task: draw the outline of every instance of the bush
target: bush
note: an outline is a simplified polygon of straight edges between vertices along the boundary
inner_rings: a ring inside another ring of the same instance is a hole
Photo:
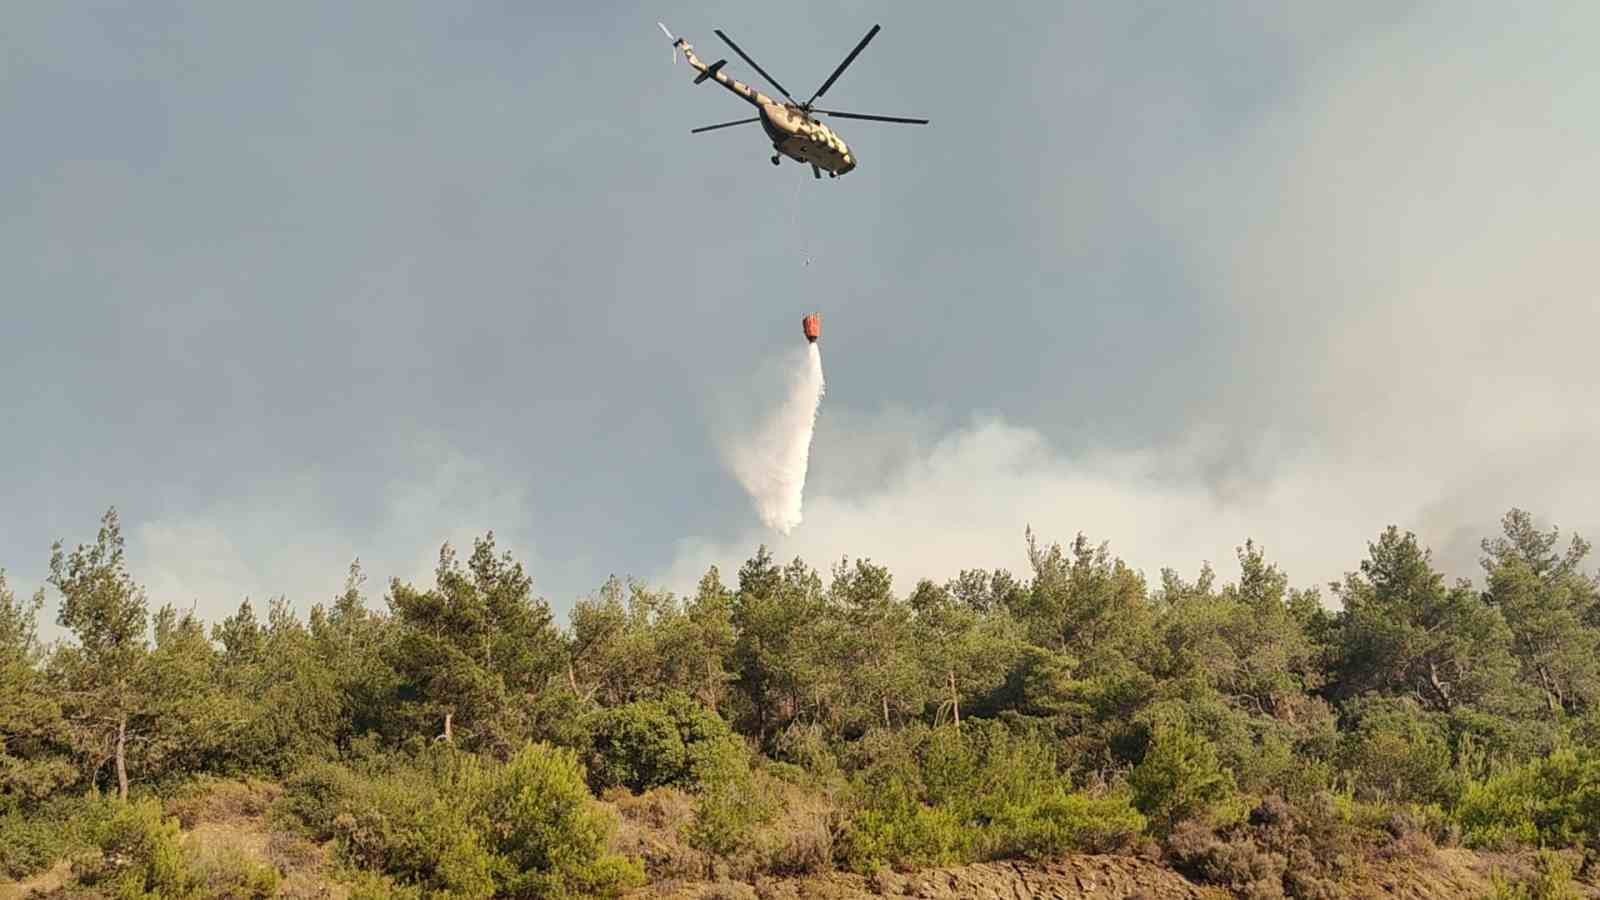
[[[1228,888],[1238,896],[1254,898],[1281,898],[1285,896],[1284,879],[1288,866],[1287,857],[1264,848],[1247,832],[1221,836],[1200,822],[1189,820],[1181,823],[1169,834],[1167,844],[1170,854],[1179,869],[1200,881]]]
[[[1179,823],[1166,837],[1165,848],[1172,865],[1197,880],[1223,886],[1242,896],[1296,898],[1300,900],[1337,900],[1347,895],[1346,884],[1363,878],[1367,858],[1401,859],[1430,856],[1434,849],[1433,835],[1445,828],[1442,811],[1436,808],[1377,804],[1321,792],[1299,807],[1273,794],[1262,799],[1243,820],[1224,825],[1195,818]]]
[[[426,893],[444,893],[463,898],[486,898],[494,894],[493,859],[476,829],[469,825],[463,803],[442,796],[432,774],[418,769],[399,769],[372,778],[363,777],[335,763],[317,763],[288,781],[278,807],[280,814],[298,822],[313,839],[334,841],[340,857],[359,868],[385,874],[401,884],[418,886]]]
[[[397,883],[391,877],[368,871],[358,871],[349,878],[350,893],[349,900],[423,900],[423,890],[415,885],[405,885]]]
[[[835,868],[838,835],[843,824],[841,811],[831,794],[802,786],[776,784],[771,786],[772,794],[781,797],[778,814],[766,829],[768,848],[764,869],[771,874],[783,876],[801,876],[827,873]]]
[[[998,857],[1020,856],[1035,860],[1057,857],[1073,852],[1112,853],[1126,850],[1144,831],[1146,820],[1131,804],[1126,795],[1116,794],[1096,797],[1057,789],[1054,793],[1027,805],[1005,807],[989,825],[987,855]]]
[[[792,764],[799,767],[814,778],[826,780],[836,780],[842,775],[837,757],[827,740],[825,730],[818,724],[803,725],[797,722],[791,724],[778,736],[774,757],[775,761]]]
[[[222,780],[209,777],[201,777],[190,782],[175,791],[164,803],[168,814],[176,816],[184,829],[191,829],[201,822],[223,822],[232,820],[257,818],[267,813],[281,791],[276,785],[254,779],[234,780]]]
[[[24,816],[14,812],[0,818],[0,876],[19,880],[46,870],[68,851],[68,841],[64,830],[58,824]]]
[[[288,781],[279,809],[317,839],[335,839],[343,858],[358,867],[388,876],[396,884],[459,898],[613,896],[625,887],[643,882],[642,866],[604,850],[617,824],[588,794],[583,769],[573,752],[531,743],[501,765],[445,749],[421,754],[412,768],[397,768],[368,779],[336,764],[316,764]],[[390,883],[368,879],[359,889],[376,893]]]
[[[887,865],[913,868],[960,863],[969,857],[969,832],[951,810],[932,807],[922,802],[915,787],[898,778],[874,784],[847,827],[842,842],[843,858],[851,869],[859,873],[868,874]]]
[[[585,786],[583,769],[572,751],[529,743],[502,766],[488,766],[467,758],[456,778],[469,817],[496,856],[494,870],[499,885],[496,896],[539,898],[618,896],[626,888],[643,884],[642,865],[606,851],[606,846],[617,826],[613,816],[594,801]]]
[[[1460,790],[1446,728],[1439,716],[1426,713],[1409,699],[1365,696],[1346,703],[1346,714],[1354,724],[1341,738],[1341,763],[1358,797],[1366,800],[1449,804]]]
[[[1574,882],[1572,867],[1557,855],[1548,851],[1542,851],[1539,856],[1536,871],[1529,877],[1512,880],[1499,872],[1491,873],[1492,900],[1581,900],[1582,896]]]
[[[703,853],[688,846],[686,835],[694,810],[694,798],[677,788],[657,788],[640,795],[634,795],[620,787],[607,793],[605,798],[620,814],[621,824],[610,846],[624,855],[641,860],[650,882],[702,877],[706,869]]]
[[[0,817],[0,876],[19,880],[43,872],[73,851],[92,846],[96,827],[109,817],[115,806],[107,800],[89,796],[56,796],[24,812],[14,811]]]
[[[927,866],[1012,857],[1045,858],[1072,852],[1111,852],[1127,849],[1142,834],[1146,822],[1123,793],[1092,795],[1074,791],[1058,776],[1051,746],[1036,737],[1014,734],[998,722],[971,719],[960,735],[950,728],[935,732],[910,729],[899,739],[880,738],[869,767],[858,776],[854,788],[854,811],[839,848],[846,863],[860,873],[886,866]]]
[[[1218,764],[1214,747],[1182,724],[1177,722],[1158,727],[1143,760],[1129,773],[1128,783],[1132,790],[1134,805],[1151,820],[1152,824],[1159,833],[1165,834],[1182,821],[1221,811],[1223,803],[1233,797],[1236,790],[1232,774]]]
[[[228,898],[232,900],[266,900],[276,895],[280,879],[276,868],[253,861],[236,848],[225,848],[202,856],[194,861],[193,870],[202,896],[209,898]]]
[[[742,743],[723,719],[685,694],[673,692],[660,699],[638,701],[596,713],[589,723],[592,745],[589,757],[589,780],[597,793],[613,786],[624,786],[637,793],[659,786],[674,786],[689,789],[696,788],[695,764],[709,752],[700,745],[709,744]]]
[[[128,900],[190,897],[198,893],[203,883],[184,850],[178,820],[164,816],[159,803],[147,798],[122,805],[94,830],[94,845],[100,854],[81,861],[75,868],[79,882]]]
[[[1503,848],[1521,845],[1560,848],[1584,846],[1587,842],[1600,842],[1600,757],[1589,751],[1581,753],[1569,749],[1555,752],[1548,759],[1536,760],[1486,780],[1469,784],[1455,810],[1467,844],[1474,847]]]

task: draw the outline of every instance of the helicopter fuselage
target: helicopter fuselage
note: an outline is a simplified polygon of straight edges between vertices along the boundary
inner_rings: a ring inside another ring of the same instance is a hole
[[[772,141],[775,150],[800,162],[814,165],[835,175],[843,174],[856,168],[856,158],[844,141],[829,127],[805,115],[798,107],[770,101],[759,106],[762,126]]]
[[[707,66],[698,59],[688,43],[679,39],[677,43],[689,65],[701,74],[697,80],[712,79],[756,108],[763,128],[778,153],[835,175],[845,174],[856,167],[857,161],[849,147],[832,129],[810,116],[799,105],[780,102],[722,72],[720,65]]]

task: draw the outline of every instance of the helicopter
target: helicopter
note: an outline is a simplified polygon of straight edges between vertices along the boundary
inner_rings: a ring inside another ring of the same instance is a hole
[[[779,165],[784,155],[811,167],[814,178],[820,179],[823,169],[833,178],[851,171],[857,166],[857,159],[842,138],[815,117],[820,116],[911,124],[929,124],[927,119],[871,115],[814,108],[814,104],[832,85],[881,29],[876,23],[810,99],[802,103],[796,100],[720,29],[714,32],[789,102],[780,102],[722,72],[726,59],[707,65],[700,61],[687,41],[674,35],[659,21],[659,27],[698,75],[694,80],[697,85],[711,78],[757,108],[758,116],[691,129],[692,134],[760,121],[776,152],[770,159],[774,166]]]

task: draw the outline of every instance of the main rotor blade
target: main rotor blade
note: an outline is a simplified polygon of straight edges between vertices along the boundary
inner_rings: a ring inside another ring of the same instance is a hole
[[[716,29],[715,33],[725,42],[743,59],[759,73],[786,98],[794,103],[794,98],[764,70],[740,48],[720,29]]]
[[[860,114],[828,110],[813,110],[812,113],[844,118],[915,124],[928,124],[930,120],[917,118],[895,117]]]
[[[876,34],[881,28],[876,23],[872,28],[810,99],[803,105],[809,107],[811,103],[822,96]]]
[[[753,117],[744,119],[691,129],[691,133],[697,133],[729,127],[737,125],[746,124],[759,121],[759,117]]]

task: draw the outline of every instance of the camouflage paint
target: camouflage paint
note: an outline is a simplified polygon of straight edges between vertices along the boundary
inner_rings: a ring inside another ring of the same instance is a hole
[[[857,161],[852,152],[841,138],[827,126],[805,115],[797,105],[780,102],[729,76],[720,67],[714,72],[695,55],[691,44],[679,37],[675,42],[690,66],[699,74],[713,79],[747,102],[757,107],[761,123],[776,150],[786,156],[837,175],[845,174],[856,167]]]

